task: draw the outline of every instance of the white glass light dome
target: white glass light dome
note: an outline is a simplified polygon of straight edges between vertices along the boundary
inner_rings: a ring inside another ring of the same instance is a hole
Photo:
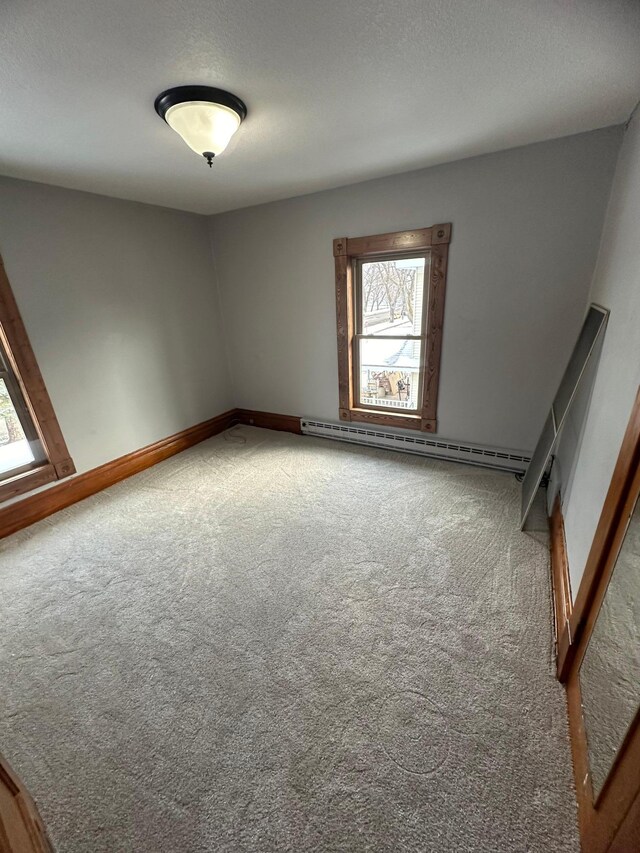
[[[227,107],[202,101],[195,101],[176,105],[167,110],[165,117],[166,122],[178,133],[192,150],[201,155],[209,152],[217,156],[222,153],[241,123],[240,116],[234,111]]]
[[[240,99],[222,90],[201,86],[185,86],[165,91],[155,99],[156,112],[176,131],[193,151],[204,156],[211,167],[213,157],[222,153],[246,115],[246,107]]]

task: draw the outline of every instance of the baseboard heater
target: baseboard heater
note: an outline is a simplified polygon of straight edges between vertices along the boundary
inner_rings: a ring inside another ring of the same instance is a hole
[[[501,470],[519,473],[525,471],[530,460],[530,456],[516,451],[504,450],[428,437],[408,435],[391,431],[361,427],[325,421],[321,421],[302,417],[301,428],[303,434],[329,438],[364,445],[378,447]]]

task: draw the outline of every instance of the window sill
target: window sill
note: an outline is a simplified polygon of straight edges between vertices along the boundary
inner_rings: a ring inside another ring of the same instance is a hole
[[[340,420],[360,422],[382,426],[393,427],[401,429],[407,429],[418,430],[432,433],[436,433],[436,420],[423,419],[419,414],[403,414],[385,411],[384,412],[358,408],[340,410]]]
[[[58,479],[54,466],[50,462],[37,468],[16,475],[0,483],[0,503],[19,496],[56,480]]]

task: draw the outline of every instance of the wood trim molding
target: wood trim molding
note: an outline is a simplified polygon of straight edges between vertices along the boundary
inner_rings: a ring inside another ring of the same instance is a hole
[[[421,429],[425,431],[436,432],[437,424],[437,404],[439,385],[446,283],[448,260],[448,243],[443,241],[441,244],[433,246],[430,253],[430,282],[428,294],[426,352],[425,362],[423,399]]]
[[[570,731],[578,807],[578,813],[583,853],[605,853],[637,849],[637,845],[627,848],[625,838],[640,838],[640,707],[619,749],[603,787],[595,801],[591,779],[581,693],[580,668],[626,533],[628,521],[640,493],[640,388],[631,414],[591,548],[582,582],[565,632],[573,632],[562,668],[561,677],[566,680]]]
[[[435,245],[441,245],[451,242],[451,223],[445,223],[426,228],[380,234],[354,238],[340,238],[334,241],[334,257],[345,255],[352,257],[367,255],[383,254],[393,252],[418,251],[429,248]]]
[[[587,560],[586,566],[575,600],[569,622],[558,644],[568,648],[559,671],[560,680],[566,681],[590,614],[593,610],[596,597],[603,594],[614,566],[624,533],[620,531],[620,521],[625,511],[634,479],[640,465],[640,387],[637,393],[610,484]]]
[[[341,418],[341,420],[346,419],[354,422],[369,423],[379,426],[386,426],[401,429],[408,429],[421,430],[421,419],[419,415],[409,415],[385,411],[377,412],[354,407],[350,410],[348,418]]]
[[[433,433],[437,432],[437,407],[441,357],[449,244],[451,240],[451,223],[443,223],[426,228],[353,238],[341,237],[333,240],[335,272],[338,364],[338,395],[340,420],[369,423],[407,429],[415,429]],[[395,413],[383,410],[363,409],[357,405],[354,383],[354,349],[355,329],[354,306],[354,265],[357,259],[398,252],[416,252],[425,251],[430,259],[426,298],[427,318],[422,395],[418,414]]]
[[[638,840],[640,837],[640,790],[615,836],[611,845],[606,853],[628,853],[633,850],[638,847]]]
[[[273,430],[284,431],[301,434],[301,425],[300,418],[292,416],[252,410],[240,409],[235,410],[237,423],[259,427]]]
[[[552,513],[549,519],[552,587],[554,606],[556,653],[558,673],[560,672],[570,644],[571,634],[569,622],[573,608],[565,534],[560,495],[557,495]]]
[[[54,469],[58,479],[74,474],[76,469],[70,455],[55,413],[7,276],[3,261],[0,256],[0,324],[8,345],[9,356],[15,361],[14,367],[26,401],[32,411],[34,422],[45,446],[48,458]]]
[[[24,472],[4,481],[0,485],[0,502],[6,501],[32,491],[58,479],[54,467],[49,463],[28,471]]]
[[[106,488],[223,431],[239,421],[236,408],[234,409],[93,469],[55,485],[50,488],[0,509],[0,539],[5,537]]]
[[[614,841],[619,835],[622,840],[631,827],[639,828],[640,815],[638,811],[637,799],[640,792],[640,709],[636,714],[617,755],[609,775],[595,805],[588,758],[588,747],[582,707],[579,666],[573,666],[567,685],[567,694],[570,734],[575,780],[582,853],[607,853],[614,849],[628,851],[637,850],[637,847],[615,847]]]
[[[0,799],[0,852],[5,853],[53,853],[53,847],[48,837],[36,805],[29,793],[4,757],[0,753],[0,788],[4,789],[4,794]]]
[[[216,435],[234,425],[241,424],[301,434],[301,423],[298,417],[267,412],[235,408],[206,421],[86,472],[0,509],[0,538],[3,538],[55,513],[198,443]],[[43,481],[32,486],[43,485],[55,479],[55,474],[50,470]]]
[[[339,369],[338,374],[339,414],[341,420],[351,420],[351,410],[353,403],[353,325],[351,320],[353,305],[352,267],[346,254],[347,238],[334,239],[337,332],[338,356]]]

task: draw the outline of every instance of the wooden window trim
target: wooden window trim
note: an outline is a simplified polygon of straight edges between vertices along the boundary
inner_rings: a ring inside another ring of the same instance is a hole
[[[30,470],[19,473],[0,484],[0,502],[18,496],[48,483],[74,474],[76,470],[71,458],[31,345],[5,270],[3,261],[0,256],[0,334],[4,339],[9,359],[45,451],[48,460]]]
[[[53,465],[49,463],[45,463],[30,471],[21,473],[0,483],[0,502],[6,501],[59,479]]]
[[[354,238],[343,237],[333,240],[335,268],[338,356],[339,414],[340,420],[361,422],[407,429],[415,429],[433,433],[437,432],[437,409],[449,244],[451,240],[451,223],[445,223],[426,228]],[[430,261],[425,296],[427,325],[420,408],[418,414],[402,414],[359,407],[356,403],[354,383],[354,339],[355,335],[354,270],[355,260],[393,253],[423,252],[428,254]]]

